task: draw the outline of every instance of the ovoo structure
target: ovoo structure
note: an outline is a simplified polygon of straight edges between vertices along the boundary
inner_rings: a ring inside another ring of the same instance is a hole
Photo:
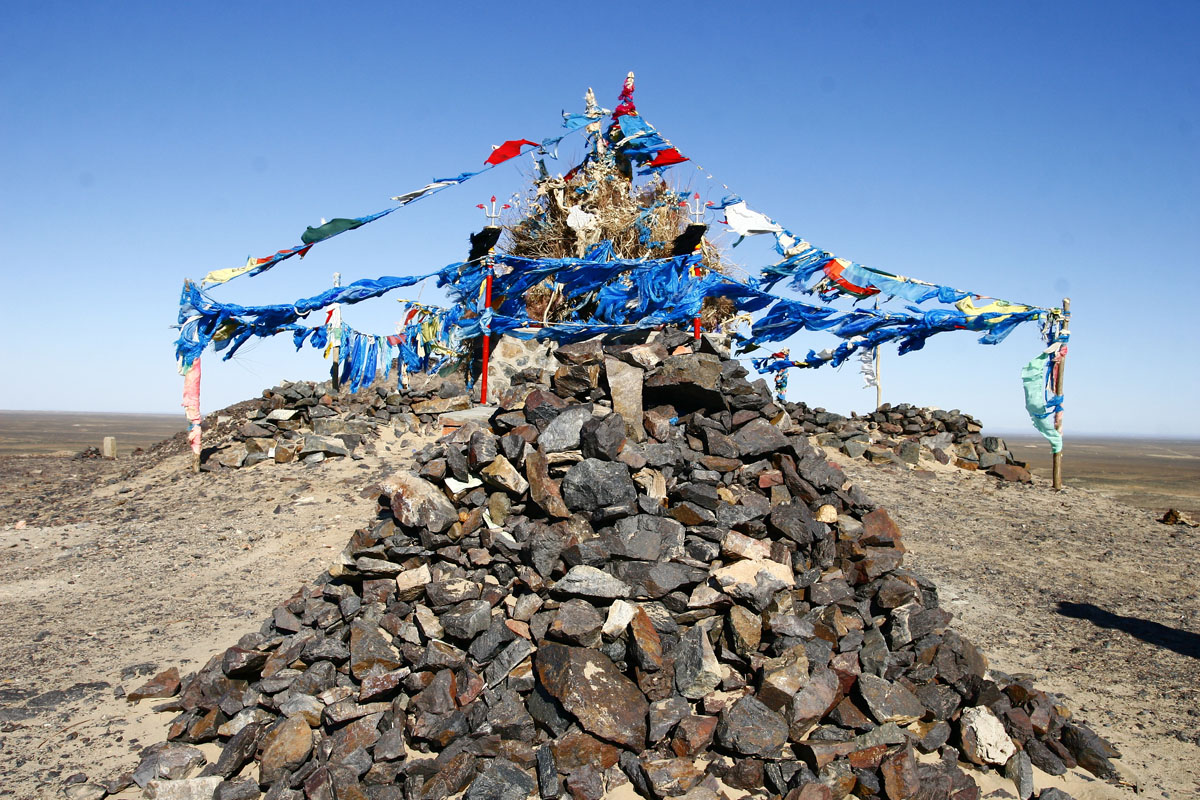
[[[478,378],[486,402],[488,353],[494,336],[548,339],[561,343],[670,326],[729,331],[744,353],[759,350],[769,354],[753,360],[759,371],[776,374],[776,391],[785,391],[787,369],[839,365],[856,355],[870,377],[880,344],[897,343],[900,355],[920,349],[931,335],[958,330],[977,332],[981,343],[997,344],[1021,323],[1040,323],[1047,349],[1023,368],[1026,404],[1036,428],[1051,442],[1057,468],[1061,448],[1062,366],[1067,349],[1069,309],[1019,304],[867,267],[817,247],[749,205],[722,183],[723,200],[706,202],[670,187],[665,171],[691,161],[636,111],[633,73],[628,74],[614,110],[600,108],[589,88],[583,113],[563,113],[563,131],[542,140],[514,139],[494,147],[481,169],[443,178],[395,197],[390,208],[360,217],[334,219],[303,231],[300,243],[239,267],[212,271],[199,282],[185,281],[180,301],[176,349],[194,452],[199,453],[199,356],[209,346],[229,359],[249,339],[291,332],[298,349],[306,344],[334,358],[334,376],[354,391],[389,372],[394,358],[402,371],[434,371],[453,363],[464,368],[469,384]],[[459,185],[522,154],[533,158],[538,174],[524,199],[484,209],[490,224],[472,237],[469,259],[421,274],[363,279],[281,305],[243,306],[214,299],[211,287],[258,275],[337,236],[376,221],[422,199]],[[448,308],[410,303],[396,333],[382,336],[358,331],[340,322],[340,305],[360,302],[433,279],[453,300]],[[753,275],[735,275],[705,236],[710,214],[740,237],[771,236],[778,259]],[[795,358],[770,346],[803,331],[826,331],[842,340],[839,346]],[[560,143],[576,132],[587,138],[583,157],[564,174],[552,177],[546,161],[557,159]],[[777,288],[812,298],[803,300],[776,293]],[[875,307],[854,306],[869,296]]]

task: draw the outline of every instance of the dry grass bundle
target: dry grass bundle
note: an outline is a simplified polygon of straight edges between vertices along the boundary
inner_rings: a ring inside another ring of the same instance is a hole
[[[564,177],[545,177],[534,181],[530,197],[518,211],[519,218],[505,226],[504,250],[513,255],[531,258],[580,258],[597,242],[611,239],[615,257],[627,259],[670,257],[674,240],[688,224],[688,211],[682,204],[686,196],[672,189],[658,176],[637,186],[625,167],[609,154],[590,159]],[[560,321],[571,308],[550,284],[531,289],[525,300],[529,318],[551,322]],[[733,314],[733,303],[723,298],[713,298],[705,302],[704,326],[712,327]],[[702,248],[702,262],[706,268],[726,272],[719,249],[706,242]],[[579,311],[587,312],[587,302]]]

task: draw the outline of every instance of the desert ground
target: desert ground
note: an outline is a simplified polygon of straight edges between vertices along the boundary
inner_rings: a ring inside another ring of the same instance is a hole
[[[372,520],[375,507],[359,492],[395,469],[422,443],[415,437],[395,438],[390,431],[354,459],[332,459],[316,465],[262,463],[252,468],[193,475],[179,441],[114,461],[25,454],[0,455],[0,605],[0,797],[62,797],[63,785],[81,775],[100,783],[136,766],[139,749],[164,739],[170,715],[152,712],[153,700],[131,705],[123,697],[157,671],[176,665],[186,674],[257,626],[274,606],[320,574],[353,531]],[[1062,785],[1077,798],[1200,798],[1200,604],[1195,556],[1200,529],[1159,524],[1154,514],[1083,488],[1054,493],[1040,477],[1032,487],[999,483],[991,476],[923,463],[919,470],[874,466],[827,451],[870,494],[890,510],[905,532],[910,563],[936,582],[958,628],[983,647],[996,671],[1033,674],[1044,688],[1065,694],[1075,713],[1120,747],[1123,785],[1109,785],[1075,773],[1063,784],[1038,775],[1038,786]],[[994,776],[984,794],[1006,789]],[[116,797],[140,796],[129,789]]]

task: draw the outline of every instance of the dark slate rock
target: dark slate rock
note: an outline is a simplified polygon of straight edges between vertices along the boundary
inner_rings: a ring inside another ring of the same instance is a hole
[[[733,439],[739,450],[742,458],[746,460],[767,455],[787,448],[789,443],[787,437],[775,426],[766,420],[760,418],[751,421],[736,431],[733,435]]]
[[[636,487],[625,464],[588,458],[574,465],[564,476],[562,484],[562,493],[568,509],[581,512],[593,512],[606,507],[626,505],[632,506],[636,500]]]
[[[1097,777],[1104,779],[1119,777],[1110,759],[1121,755],[1112,745],[1086,726],[1068,722],[1064,725],[1061,738],[1062,742],[1075,758],[1079,765]]]
[[[632,588],[632,597],[658,599],[677,589],[694,585],[706,579],[707,572],[698,568],[674,562],[663,562],[623,561],[612,563],[610,567],[614,575]]]
[[[579,449],[582,425],[593,418],[591,405],[573,405],[564,409],[552,420],[548,423],[537,439],[539,448],[548,453]]]
[[[688,408],[725,409],[725,398],[720,389],[721,361],[715,356],[707,354],[681,354],[669,356],[656,368],[648,374],[644,382],[644,394],[648,401],[671,403],[681,410]]]
[[[701,437],[704,443],[705,451],[709,455],[733,459],[739,458],[741,453],[734,439],[713,428],[705,427],[702,432]]]
[[[626,442],[626,424],[620,414],[612,413],[604,417],[587,419],[580,428],[580,446],[585,457],[609,460],[615,460]]]
[[[788,738],[788,725],[784,718],[753,696],[745,696],[724,710],[720,715],[716,735],[720,743],[744,755],[772,757],[778,755]]]
[[[491,623],[491,606],[486,600],[467,600],[454,606],[451,610],[441,615],[439,620],[445,629],[447,635],[460,640],[469,640],[488,629]]]

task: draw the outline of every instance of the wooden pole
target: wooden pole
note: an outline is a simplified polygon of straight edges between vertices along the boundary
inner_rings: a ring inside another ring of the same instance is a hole
[[[331,325],[335,336],[331,352],[332,362],[330,373],[332,387],[335,394],[340,391],[340,346],[341,324],[340,304],[334,304],[331,319]],[[341,277],[340,272],[334,272],[333,277],[333,284],[335,288],[340,287]]]
[[[481,378],[481,405],[487,405],[488,374],[490,357],[490,332],[483,330],[482,352],[483,360]],[[490,309],[492,301],[493,276],[492,251],[488,252],[485,297],[485,308]]]
[[[1057,361],[1054,373],[1053,390],[1055,394],[1061,396],[1063,392],[1063,388],[1065,365],[1065,355],[1060,351],[1054,355]],[[1062,450],[1052,455],[1052,485],[1055,490],[1063,489],[1062,474]],[[1069,333],[1070,305],[1070,298],[1063,298],[1063,306],[1064,318],[1061,333]],[[1055,427],[1061,434],[1062,426],[1062,411],[1055,415]]]

